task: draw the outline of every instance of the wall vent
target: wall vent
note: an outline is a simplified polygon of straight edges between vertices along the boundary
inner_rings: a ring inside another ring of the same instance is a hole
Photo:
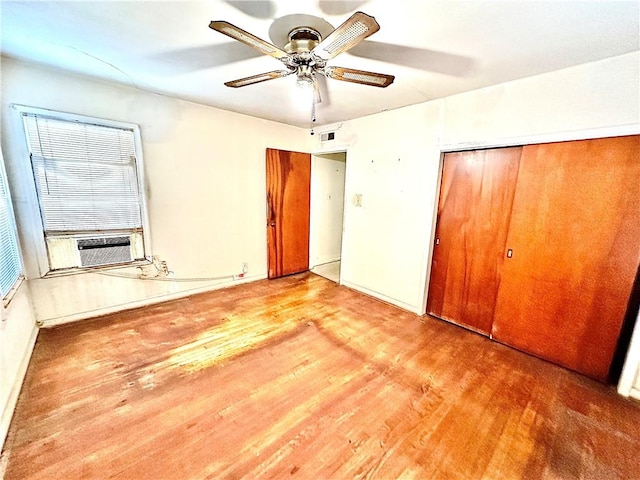
[[[91,266],[106,265],[124,263],[132,261],[130,236],[101,237],[77,239],[77,246],[80,256],[81,266]]]
[[[322,133],[320,138],[322,142],[331,141],[335,139],[335,132],[325,132],[327,133]]]

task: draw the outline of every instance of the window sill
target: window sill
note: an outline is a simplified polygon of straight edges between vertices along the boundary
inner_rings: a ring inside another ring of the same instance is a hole
[[[150,259],[144,259],[142,260],[138,260],[121,264],[117,264],[91,267],[75,267],[50,271],[41,276],[43,279],[90,273],[98,273],[107,271],[128,269],[133,268],[139,268],[151,265],[153,265],[153,261]]]
[[[4,309],[8,308],[9,305],[15,296],[18,290],[22,284],[25,280],[25,277],[21,275],[16,282],[9,292],[4,297],[2,300],[2,305]]]

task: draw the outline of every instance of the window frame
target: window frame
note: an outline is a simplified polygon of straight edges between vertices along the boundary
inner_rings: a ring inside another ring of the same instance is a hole
[[[0,154],[0,181],[3,185],[7,194],[6,199],[6,205],[9,222],[9,227],[16,243],[19,265],[19,273],[12,286],[5,292],[0,290],[0,309],[4,309],[8,306],[25,277],[24,276],[24,263],[21,249],[11,191],[9,185],[8,177],[3,156]]]
[[[29,160],[30,179],[34,202],[34,214],[37,210],[37,219],[34,223],[34,233],[37,237],[38,243],[38,264],[41,277],[63,274],[80,273],[90,270],[103,269],[124,268],[150,262],[152,257],[152,245],[150,235],[146,181],[142,143],[139,125],[132,123],[59,111],[50,109],[13,104],[12,108],[18,112],[20,126],[22,133],[27,156],[29,156],[30,149],[24,122],[24,115],[35,115],[50,118],[57,120],[128,130],[132,131],[134,143],[136,175],[140,198],[143,250],[144,259],[135,259],[131,261],[117,264],[110,264],[85,267],[52,268],[45,236],[44,224],[40,210],[40,202],[30,161]]]

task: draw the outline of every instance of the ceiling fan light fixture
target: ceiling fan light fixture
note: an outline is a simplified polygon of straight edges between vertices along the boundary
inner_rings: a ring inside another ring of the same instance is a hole
[[[297,86],[303,88],[313,88],[313,70],[311,66],[307,65],[300,65],[297,70],[296,75],[297,75],[296,82]]]
[[[298,87],[308,89],[306,88],[311,88],[313,84],[313,80],[310,77],[298,76],[296,80],[296,84]]]

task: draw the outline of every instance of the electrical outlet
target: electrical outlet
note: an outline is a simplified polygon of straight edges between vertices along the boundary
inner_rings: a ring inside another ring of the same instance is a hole
[[[243,262],[242,265],[242,273],[248,273],[249,269],[248,262]]]

